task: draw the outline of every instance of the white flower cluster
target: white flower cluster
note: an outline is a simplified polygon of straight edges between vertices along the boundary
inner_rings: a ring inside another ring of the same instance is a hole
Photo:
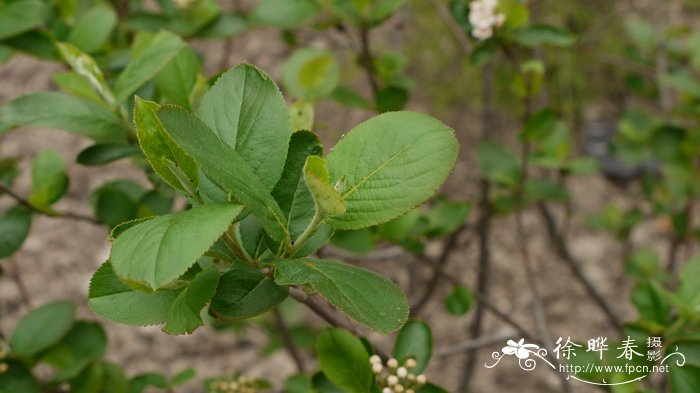
[[[497,13],[498,0],[475,0],[470,3],[469,21],[472,27],[472,35],[479,40],[485,40],[493,36],[495,28],[501,27],[505,21],[505,15],[502,13]]]
[[[256,381],[241,375],[237,376],[233,376],[228,378],[218,378],[210,383],[209,387],[211,393],[254,393],[258,392],[258,387]]]
[[[182,10],[183,9],[189,8],[192,4],[194,4],[196,0],[174,0],[176,7]]]
[[[411,372],[417,365],[415,359],[410,359],[406,360],[404,365],[400,365],[397,359],[392,358],[388,360],[385,366],[379,356],[374,355],[369,358],[372,370],[376,377],[376,382],[382,393],[415,393],[418,389],[427,382],[426,376],[422,374],[416,375]]]

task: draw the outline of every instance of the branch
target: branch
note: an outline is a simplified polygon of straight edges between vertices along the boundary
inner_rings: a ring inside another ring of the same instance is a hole
[[[457,42],[460,46],[463,51],[467,54],[471,52],[471,45],[466,35],[462,30],[455,22],[450,13],[450,12],[442,1],[438,0],[431,0],[432,5],[438,15],[449,29],[453,37]]]
[[[366,75],[373,94],[374,101],[376,101],[376,96],[379,90],[379,84],[376,78],[376,72],[374,64],[374,59],[371,50],[369,36],[369,29],[364,23],[360,28],[360,40],[361,46],[360,50],[361,62],[365,70]]]
[[[353,325],[340,318],[321,304],[317,303],[314,298],[306,293],[301,289],[296,287],[290,287],[290,296],[299,302],[304,304],[313,312],[332,326],[341,328],[347,330],[357,337],[363,337],[364,335],[362,331]],[[385,359],[389,357],[379,349],[375,347],[375,352],[381,357]]]
[[[583,272],[582,265],[573,255],[566,240],[562,235],[558,229],[553,214],[546,205],[541,203],[538,206],[545,223],[549,237],[557,253],[563,261],[567,263],[574,274],[583,285],[589,295],[601,309],[605,314],[613,327],[618,333],[623,333],[623,326],[609,304]]]
[[[461,354],[465,352],[472,352],[487,346],[505,342],[513,337],[518,333],[512,331],[511,333],[499,336],[485,337],[481,337],[461,343],[453,344],[446,348],[435,349],[434,356],[443,358]]]
[[[288,353],[292,358],[296,365],[299,373],[305,373],[305,368],[304,360],[299,352],[297,347],[294,342],[290,331],[281,313],[278,308],[275,308],[273,312],[275,322],[279,331]]]
[[[0,182],[0,195],[5,194],[11,197],[18,203],[26,207],[33,212],[36,213],[51,217],[86,222],[95,225],[103,225],[100,221],[91,216],[89,216],[71,212],[57,212],[59,211],[51,212],[45,211],[34,206],[27,200],[20,196],[4,183]]]
[[[468,228],[467,225],[463,225],[447,237],[444,241],[441,253],[434,265],[433,274],[423,295],[411,308],[411,315],[414,316],[418,315],[432,297],[438,287],[439,282],[441,278],[441,274],[448,262],[451,255],[455,248],[460,235],[464,230]],[[421,259],[425,259],[429,257],[422,255]]]

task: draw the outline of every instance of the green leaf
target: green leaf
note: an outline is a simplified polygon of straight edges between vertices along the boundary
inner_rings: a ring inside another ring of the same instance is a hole
[[[95,190],[91,196],[91,201],[95,215],[101,222],[112,228],[126,221],[136,219],[138,215],[138,204],[144,193],[143,189],[137,184],[131,181],[121,180],[107,183]]]
[[[644,280],[648,280],[653,279],[662,275],[662,272],[657,253],[653,249],[645,248],[637,251],[628,258],[625,262],[625,273],[637,279]]]
[[[319,336],[316,343],[316,351],[319,359],[320,369],[331,382],[351,393],[365,393],[370,392],[370,385],[372,381],[372,375],[368,354],[361,341],[345,330],[337,328],[326,328]]]
[[[125,281],[138,285],[142,285],[151,290],[158,290],[171,283],[184,273],[207,251],[229,226],[236,216],[242,212],[242,206],[228,203],[218,203],[198,206],[186,211],[164,215],[138,224],[128,229],[114,241],[110,258],[115,273]]]
[[[400,288],[390,280],[373,272],[337,261],[331,261],[306,258],[294,260],[277,260],[270,263],[275,267],[275,282],[280,285],[308,285],[318,292],[329,302],[355,320],[366,326],[383,334],[387,334],[401,327],[408,317],[408,305]]]
[[[357,229],[382,223],[409,211],[430,197],[448,176],[454,166],[458,152],[458,145],[452,130],[432,117],[414,112],[393,112],[377,116],[357,126],[338,142],[327,157],[331,184],[341,183],[340,191],[348,209],[345,213],[328,219],[328,224],[337,229]]]
[[[182,149],[177,146],[167,134],[156,112],[160,107],[157,103],[149,101],[136,97],[134,113],[134,121],[140,146],[153,170],[167,183],[178,190],[187,191],[187,187],[182,186],[182,182],[187,181],[191,182],[192,187],[197,187],[199,179],[199,170],[194,162]],[[173,173],[171,165],[173,164],[183,172],[187,179],[182,179]]]
[[[99,103],[103,102],[103,98],[95,91],[89,81],[82,76],[75,72],[57,72],[52,75],[53,82],[58,86],[60,90],[66,93],[88,99]]]
[[[69,42],[84,52],[90,53],[102,48],[106,43],[117,22],[117,16],[113,9],[105,4],[98,4],[80,16],[73,27],[68,36],[68,42]]]
[[[0,40],[21,34],[42,25],[49,14],[49,10],[44,2],[37,0],[18,0],[5,3],[0,8]]]
[[[40,208],[47,208],[52,204],[58,201],[66,192],[68,188],[69,181],[62,158],[58,153],[50,149],[43,149],[37,153],[34,159],[32,170],[32,191],[28,198],[31,204]]]
[[[131,393],[128,379],[121,368],[111,363],[106,362],[102,362],[103,374],[103,393]]]
[[[92,278],[90,282],[88,305],[92,311],[101,316],[113,321],[125,324],[143,326],[165,323],[170,307],[179,294],[180,290],[166,290],[149,293],[138,291],[121,282],[114,272],[109,261],[101,265]]]
[[[98,95],[98,102],[104,102],[111,106],[115,103],[115,99],[111,89],[106,82],[103,74],[96,62],[92,57],[69,43],[56,43],[56,46],[64,60],[70,65],[71,69],[87,83],[92,91]],[[89,98],[94,98],[84,92],[79,95]]]
[[[471,292],[467,288],[460,286],[455,286],[448,296],[445,297],[444,302],[446,308],[451,315],[458,316],[465,315],[470,309],[473,301]]]
[[[0,218],[0,258],[6,258],[14,254],[21,247],[30,231],[32,218],[31,211],[24,206],[18,205],[6,211]]]
[[[371,10],[369,16],[370,22],[375,25],[380,23],[389,17],[401,7],[406,3],[406,0],[377,0]]]
[[[308,156],[304,168],[304,180],[314,200],[315,208],[318,214],[323,217],[339,215],[345,212],[346,208],[343,200],[341,196],[329,183],[329,174],[326,160],[318,156],[313,155]]]
[[[282,172],[291,133],[290,121],[285,101],[273,80],[262,70],[247,64],[242,64],[223,74],[208,93],[203,97],[197,113],[204,123],[219,136],[222,141],[234,149],[244,159],[268,190],[272,189],[279,179]]]
[[[308,156],[320,156],[323,152],[323,147],[318,137],[313,133],[306,131],[300,131],[292,134],[286,161],[282,175],[278,183],[272,191],[272,195],[279,204],[280,208],[284,214],[292,240],[296,239],[309,224],[314,214],[314,202],[303,178],[303,168]]]
[[[551,110],[547,109],[544,109],[534,114],[529,118],[521,135],[522,140],[527,141],[540,141],[546,138],[554,131],[559,119],[557,115]]]
[[[190,47],[186,47],[181,51],[156,75],[155,80],[156,86],[158,90],[170,103],[190,108],[192,104],[192,92],[200,76],[201,66],[200,60],[195,53]]]
[[[307,375],[302,374],[298,374],[290,377],[286,381],[284,387],[284,392],[289,393],[314,393],[314,389],[312,383],[311,377]]]
[[[515,30],[511,33],[515,41],[525,46],[532,47],[536,47],[542,45],[548,45],[564,47],[571,46],[576,40],[573,34],[569,32],[550,25],[538,24],[533,24]]]
[[[700,286],[697,285],[697,279],[700,275],[700,257],[695,257],[685,264],[680,274],[680,285],[676,293],[676,297],[679,303],[691,313],[696,313],[700,312]]]
[[[89,100],[61,93],[51,92],[38,92],[19,97],[0,107],[0,121],[15,126],[34,126],[55,128],[86,136],[96,141],[109,142],[119,142],[125,139],[125,128],[118,117],[101,106]]]
[[[38,354],[49,348],[59,342],[69,331],[74,322],[75,306],[67,301],[60,301],[43,305],[33,310],[22,318],[16,326],[10,338],[9,344],[13,353],[28,356],[33,356]]]
[[[291,129],[294,132],[302,130],[312,130],[314,125],[314,109],[312,104],[304,101],[297,101],[290,105],[288,110],[290,115]]]
[[[500,145],[490,142],[483,141],[478,145],[477,158],[480,170],[488,180],[511,187],[518,186],[520,175],[520,164],[517,156]]]
[[[435,385],[431,383],[427,383],[419,388],[416,392],[419,393],[449,393],[447,390],[439,386]]]
[[[365,228],[365,229],[342,231],[344,230],[335,231],[335,232],[331,241],[334,246],[359,254],[367,254],[375,248],[376,244],[373,231],[370,229]]]
[[[3,43],[8,46],[17,51],[25,53],[45,60],[58,61],[60,60],[60,56],[56,48],[54,38],[47,32],[37,29],[26,32],[20,35],[5,39]]]
[[[181,148],[197,163],[207,176],[226,191],[230,193],[252,211],[270,237],[277,241],[281,241],[288,238],[285,218],[277,203],[270,194],[267,187],[263,183],[255,174],[253,170],[241,156],[229,146],[224,143],[203,123],[195,116],[182,110],[172,107],[163,107],[156,113],[165,127],[166,131]]]
[[[11,360],[6,363],[8,367],[4,373],[0,373],[0,393],[40,393],[38,384],[31,372],[24,364],[18,361]]]
[[[139,154],[140,150],[137,146],[111,143],[100,143],[89,147],[80,152],[76,158],[76,162],[82,165],[89,166],[97,166],[107,164],[121,159]]]
[[[102,364],[101,362],[95,361],[86,367],[77,377],[70,381],[70,393],[100,393],[104,384],[104,376]]]
[[[238,320],[250,318],[270,310],[282,302],[288,295],[288,289],[276,285],[273,280],[261,272],[239,261],[221,277],[219,284],[210,306],[210,312],[220,320]]]
[[[670,377],[669,377],[671,389],[671,393],[695,393],[699,385],[700,387],[700,367],[686,365],[682,367],[672,367],[670,370]]]
[[[52,380],[57,382],[64,381],[76,377],[89,363],[102,357],[106,351],[107,343],[107,337],[105,331],[99,324],[90,322],[77,321],[66,335],[59,343],[52,347],[42,356],[41,360],[51,366],[57,371]]]
[[[284,29],[288,29],[297,27],[301,25],[321,10],[316,1],[312,0],[261,0],[249,15],[250,20],[261,24]]]
[[[282,81],[288,93],[295,97],[312,103],[330,94],[337,87],[340,77],[340,67],[338,62],[333,53],[323,50],[318,49],[304,48],[294,52],[284,65],[282,73]]]
[[[331,94],[331,98],[336,101],[346,106],[355,108],[368,109],[372,106],[366,99],[350,88],[346,86],[338,86]]]
[[[640,319],[644,321],[649,321],[657,323],[662,326],[666,324],[670,309],[670,305],[667,298],[666,292],[659,284],[654,281],[642,282],[636,284],[632,291],[631,298],[640,315]]]
[[[381,89],[376,93],[375,99],[377,112],[381,113],[395,111],[399,111],[403,109],[408,101],[408,92],[405,88],[394,86],[388,86]]]
[[[655,27],[647,21],[637,18],[626,19],[624,22],[627,33],[638,48],[649,53],[655,49],[657,40],[656,39]]]
[[[404,364],[408,359],[412,358],[416,360],[416,366],[411,372],[414,374],[420,374],[427,366],[430,360],[432,353],[432,333],[429,327],[426,323],[419,321],[408,321],[399,332],[397,336],[393,352],[393,356],[398,360],[400,364]]]
[[[177,34],[166,31],[160,31],[152,40],[148,46],[141,51],[135,58],[130,61],[125,69],[119,76],[114,87],[117,102],[121,102],[125,100],[140,87],[165,67],[186,45]]]
[[[443,197],[438,197],[435,201],[434,205],[426,215],[427,223],[427,227],[424,233],[426,237],[442,237],[452,233],[464,224],[471,211],[471,205],[465,202],[451,201]]]
[[[219,281],[220,274],[216,268],[212,266],[197,274],[194,278],[178,296],[173,303],[170,308],[163,331],[170,334],[191,334],[195,329],[203,324],[200,314],[201,311],[212,298],[217,289],[217,285]]]
[[[683,70],[666,74],[661,77],[662,83],[684,94],[686,94],[695,98],[700,98],[700,82],[688,71]]]
[[[521,27],[528,24],[530,16],[529,14],[529,10],[526,4],[519,0],[498,0],[498,10],[505,15],[505,28],[510,29]]]

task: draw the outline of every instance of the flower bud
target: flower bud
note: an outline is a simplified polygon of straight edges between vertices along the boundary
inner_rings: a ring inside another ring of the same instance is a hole
[[[393,393],[392,389],[387,387],[382,389],[382,393]]]
[[[416,382],[420,385],[424,385],[427,381],[427,379],[425,375],[421,374],[416,377]]]
[[[381,363],[381,358],[377,355],[372,355],[369,359],[369,360],[371,364]]]
[[[393,358],[390,358],[387,363],[388,367],[394,369],[398,367],[398,363],[397,359]]]
[[[397,376],[393,375],[390,375],[387,379],[387,383],[389,386],[393,386],[398,384],[399,380]]]
[[[405,362],[405,366],[409,369],[412,369],[416,367],[417,365],[416,359],[410,358]]]
[[[381,363],[373,363],[372,366],[372,370],[374,374],[379,374],[383,371],[383,367]]]
[[[406,378],[408,374],[408,372],[406,368],[404,367],[398,367],[396,375],[400,378]]]

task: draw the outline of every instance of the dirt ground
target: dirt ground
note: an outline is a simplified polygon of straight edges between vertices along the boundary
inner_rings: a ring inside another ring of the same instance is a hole
[[[267,340],[262,329],[250,328],[239,334],[221,333],[202,327],[190,336],[169,337],[156,327],[138,328],[101,320],[108,332],[110,343],[108,359],[124,366],[130,375],[151,370],[174,373],[189,366],[197,370],[197,380],[183,388],[182,392],[200,392],[202,379],[231,370],[241,370],[251,376],[268,378],[278,384],[295,371],[292,361],[283,350],[266,357],[259,357],[258,352]],[[3,263],[3,269],[20,275],[29,294],[29,302],[33,306],[60,299],[68,299],[78,304],[80,318],[99,319],[86,306],[88,283],[92,274],[109,253],[105,228],[68,220],[36,217],[30,237],[20,252]],[[600,336],[615,336],[606,320],[565,265],[551,252],[543,225],[536,211],[525,213],[528,245],[536,265],[536,284],[541,291],[551,334],[579,340]],[[581,218],[596,211],[608,201],[625,201],[620,192],[600,178],[591,176],[571,184],[573,203],[577,212],[569,233],[573,253],[583,262],[585,273],[610,302],[623,321],[635,318],[628,301],[630,286],[622,278],[621,249],[605,235],[590,232],[583,226]],[[25,128],[2,137],[0,156],[22,156],[23,175],[17,183],[17,191],[26,195],[29,183],[28,172],[31,157],[40,149],[48,147],[58,150],[67,163],[72,183],[68,195],[57,207],[89,214],[86,201],[91,191],[110,179],[129,178],[144,182],[144,178],[125,161],[98,168],[85,168],[74,163],[76,154],[90,143],[86,140],[66,133],[36,128]],[[534,329],[532,301],[516,245],[513,218],[495,220],[492,241],[493,259],[490,301],[529,329]],[[464,369],[464,354],[440,356],[453,347],[469,340],[468,329],[472,316],[457,318],[447,315],[441,300],[451,288],[444,282],[422,315],[433,327],[436,356],[427,372],[429,379],[455,390]],[[560,392],[561,388],[557,377],[542,366],[529,373],[519,369],[513,359],[506,359],[495,369],[486,369],[482,364],[491,361],[491,353],[506,345],[504,341],[480,349],[471,392]],[[473,198],[477,192],[477,174],[474,163],[475,142],[478,131],[476,109],[466,106],[440,112],[440,118],[456,130],[463,147],[459,163],[443,191],[454,198]],[[50,74],[60,66],[18,56],[0,67],[0,103],[25,93],[55,88],[50,81]],[[289,52],[274,31],[256,30],[235,40],[233,52],[227,63],[233,65],[244,60],[260,66],[276,77],[280,76],[282,62]],[[329,143],[367,114],[324,103],[317,110],[322,138]],[[419,284],[407,288],[409,268],[424,271],[408,254],[388,259],[363,258],[362,265],[384,273],[403,285],[409,295],[418,296],[424,288]],[[7,273],[0,280],[1,330],[10,333],[18,318],[28,310],[15,283]],[[468,283],[474,284],[478,250],[473,237],[466,233],[448,265],[448,270]],[[221,63],[222,43],[196,43],[207,56],[207,69],[214,72]],[[430,112],[429,97],[421,91],[421,85],[433,82],[413,74],[416,85],[410,108]],[[487,312],[485,322],[485,337],[497,337],[513,334],[511,329]],[[657,227],[649,226],[633,234],[634,244],[652,244],[660,236]],[[394,337],[371,336],[388,349]],[[402,45],[402,35],[387,38],[387,45]],[[572,384],[573,391],[582,393],[594,390],[580,384]],[[429,255],[440,253],[440,243],[429,246]],[[357,85],[362,83],[360,76],[351,74]]]

